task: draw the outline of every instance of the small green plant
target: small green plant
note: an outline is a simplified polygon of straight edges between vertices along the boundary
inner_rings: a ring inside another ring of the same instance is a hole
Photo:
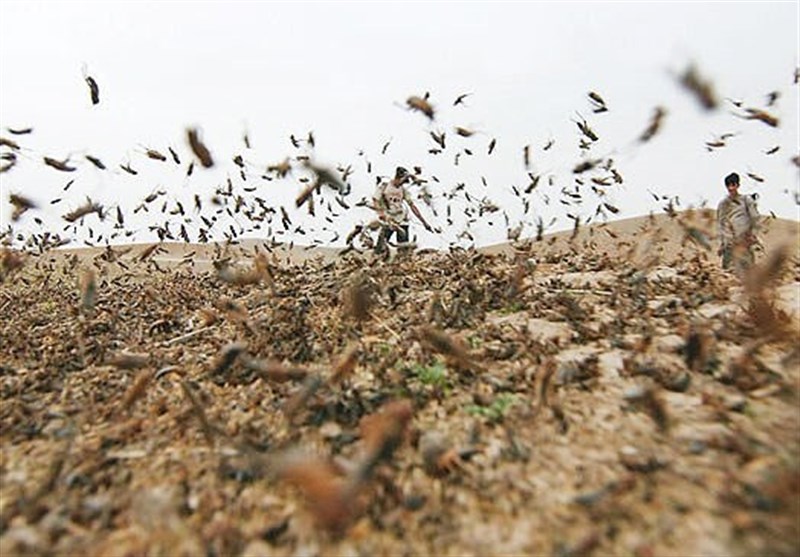
[[[468,344],[471,349],[477,349],[481,347],[483,343],[483,339],[477,335],[470,335],[467,339]]]
[[[496,397],[494,401],[489,405],[485,406],[474,404],[467,406],[466,410],[469,414],[483,417],[490,421],[501,421],[507,412],[517,401],[517,396],[510,393],[502,393]]]
[[[412,374],[422,383],[429,386],[440,389],[448,389],[449,383],[446,365],[440,360],[436,360],[433,364],[429,365],[416,364],[411,367]]]
[[[517,313],[526,309],[526,305],[522,302],[515,300],[500,308],[499,313],[502,315],[511,315]]]

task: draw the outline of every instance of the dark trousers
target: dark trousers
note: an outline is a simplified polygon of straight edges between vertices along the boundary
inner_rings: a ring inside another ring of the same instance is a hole
[[[409,239],[409,228],[407,224],[395,226],[382,226],[375,249],[375,253],[384,253],[387,249],[387,244],[393,233],[396,235],[396,241],[399,243],[407,243]]]
[[[724,269],[733,271],[737,274],[742,274],[754,264],[755,258],[752,243],[746,240],[740,240],[732,245],[727,245],[722,247],[722,265]]]

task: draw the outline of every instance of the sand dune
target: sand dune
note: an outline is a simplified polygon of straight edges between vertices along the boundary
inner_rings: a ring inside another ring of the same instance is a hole
[[[529,238],[516,242],[508,242],[477,248],[480,252],[488,254],[512,254],[519,252],[544,255],[568,250],[596,254],[625,252],[635,259],[650,258],[667,265],[702,252],[713,258],[717,249],[714,212],[710,210],[689,210],[672,216],[662,213],[594,224],[579,229],[547,234],[539,241]],[[250,258],[259,251],[265,251],[278,261],[289,263],[298,263],[319,258],[330,262],[343,252],[343,248],[332,248],[283,244],[271,245],[267,240],[244,239],[232,244],[213,243],[207,244],[189,244],[174,242],[162,242],[152,257],[156,262],[170,266],[193,262],[198,270],[206,269],[211,261],[222,258],[229,258],[234,261]],[[800,221],[765,217],[759,237],[762,243],[761,254],[766,253],[782,245],[788,245],[792,253],[800,251]],[[50,253],[58,256],[77,255],[83,259],[97,256],[104,248],[94,247],[73,248],[67,247]],[[134,258],[155,244],[114,245],[113,250],[124,253],[123,258]]]

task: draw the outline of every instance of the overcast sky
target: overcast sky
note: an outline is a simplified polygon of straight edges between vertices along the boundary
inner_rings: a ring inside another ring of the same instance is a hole
[[[421,244],[444,248],[453,241],[489,244],[505,240],[507,228],[523,224],[523,235],[535,234],[538,217],[558,230],[573,226],[568,214],[601,222],[596,208],[604,202],[620,211],[603,210],[613,219],[664,211],[665,198],[676,198],[680,207],[715,206],[724,194],[723,177],[733,170],[743,175],[743,192],[759,192],[761,212],[800,221],[798,167],[792,160],[800,150],[796,69],[800,63],[798,2],[375,2],[21,1],[1,0],[0,5],[0,136],[18,143],[16,166],[0,175],[0,225],[20,235],[49,230],[86,241],[86,227],[67,228],[62,216],[90,199],[109,208],[121,207],[131,236],[114,235],[112,215],[100,224],[92,214],[84,220],[100,243],[154,240],[147,228],[169,222],[174,233],[183,222],[196,240],[200,216],[191,210],[195,193],[201,197],[207,218],[217,209],[207,201],[228,179],[247,205],[257,196],[276,208],[285,206],[293,223],[287,233],[278,216],[257,231],[241,213],[219,214],[211,236],[233,228],[248,237],[275,234],[278,240],[341,242],[353,225],[373,219],[369,209],[342,209],[328,189],[317,200],[315,216],[294,207],[304,173],[297,169],[285,179],[266,180],[266,167],[302,154],[331,169],[351,166],[349,206],[372,194],[377,177],[391,175],[396,165],[420,168],[433,204],[417,203],[441,233],[431,234],[416,224],[411,228]],[[720,101],[716,109],[706,110],[679,77],[692,65]],[[186,140],[186,128],[197,127],[216,164],[186,173],[193,156]],[[590,181],[611,176],[603,167],[578,175],[572,171],[583,160],[609,161],[624,181],[603,186]],[[13,223],[10,194],[22,194],[39,205]],[[435,112],[433,120],[407,106],[407,98],[427,93]],[[659,131],[646,143],[639,140],[658,106],[666,110]],[[747,116],[746,108],[762,109],[779,120],[777,128]],[[44,156],[68,162],[78,169],[67,174],[42,164]],[[530,174],[542,177],[524,205],[516,193],[531,184]],[[609,110],[595,114],[588,92],[602,96]],[[92,105],[86,75],[98,83],[100,104]],[[135,210],[150,193],[164,192],[148,210]],[[430,133],[445,133],[446,148],[438,154]],[[292,146],[290,135],[304,139],[313,131],[315,145]],[[599,136],[595,142],[580,133],[582,120]],[[100,170],[85,159],[86,154],[100,158],[108,169]],[[147,157],[147,148],[169,156],[164,162]],[[478,215],[481,200],[500,209]],[[457,135],[456,125],[477,132],[469,138]],[[187,215],[170,214],[180,200]],[[170,146],[180,156],[180,166],[169,157]],[[241,154],[245,177],[232,159]],[[16,135],[8,131],[30,127],[31,134]],[[524,147],[529,146],[529,168],[523,164]],[[708,148],[724,135],[724,146]],[[134,177],[119,165],[138,171]],[[305,234],[290,233],[299,225]]]

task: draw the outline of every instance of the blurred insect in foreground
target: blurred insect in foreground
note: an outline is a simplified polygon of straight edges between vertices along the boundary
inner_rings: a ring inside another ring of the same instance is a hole
[[[749,120],[757,120],[762,122],[771,127],[779,127],[780,122],[778,118],[767,112],[757,108],[746,108],[747,115],[743,115],[735,114],[739,117]]]
[[[406,101],[407,106],[411,109],[421,112],[431,120],[434,120],[434,110],[432,106],[428,101],[429,97],[429,93],[427,91],[423,97],[415,96],[410,96]]]
[[[96,213],[101,220],[103,220],[105,216],[103,208],[101,205],[93,202],[87,197],[85,204],[78,208],[62,216],[62,218],[68,222],[74,222],[91,213]]]
[[[716,94],[712,83],[700,76],[695,65],[690,64],[679,79],[681,85],[688,90],[693,93],[704,109],[709,110],[717,108],[718,102]]]
[[[10,161],[0,166],[0,173],[6,172],[15,166],[17,162],[16,155],[12,153],[5,153],[0,155],[0,159],[6,161]]]
[[[36,204],[27,198],[17,194],[10,194],[9,201],[14,206],[14,210],[12,214],[12,221],[17,221],[27,210],[36,208]]]
[[[279,477],[300,490],[310,504],[309,508],[318,525],[334,533],[343,533],[359,515],[365,511],[369,501],[365,489],[379,464],[389,460],[404,441],[413,415],[412,404],[406,400],[396,400],[386,404],[376,412],[362,418],[359,427],[364,448],[363,456],[350,471],[344,470],[328,460],[298,453],[290,453],[276,460],[276,466]]]
[[[310,199],[312,193],[315,191],[319,192],[321,186],[326,184],[342,195],[347,195],[350,190],[350,186],[341,180],[332,170],[315,164],[306,160],[304,163],[304,167],[310,170],[314,174],[314,179],[299,195],[296,200],[296,207],[301,207],[304,203]]]
[[[426,473],[434,477],[440,477],[459,469],[463,466],[462,459],[465,459],[472,455],[477,450],[473,449],[468,451],[464,451],[452,445],[449,439],[437,431],[428,431],[422,435],[419,441],[419,449],[422,456],[424,469]]]
[[[450,336],[438,329],[428,326],[423,326],[418,329],[418,338],[425,344],[433,350],[443,355],[449,359],[455,364],[467,369],[481,369],[481,367],[469,353],[465,345],[461,340]]]
[[[639,138],[639,142],[647,142],[660,130],[666,111],[662,106],[658,106],[654,109],[654,113],[648,126]]]
[[[237,358],[247,350],[247,346],[246,343],[240,342],[235,342],[227,345],[223,348],[213,364],[211,374],[214,376],[221,374],[229,368]]]
[[[81,296],[81,310],[89,312],[94,308],[97,290],[97,285],[94,271],[90,269],[86,269],[80,274],[79,284]]]
[[[654,422],[662,433],[667,432],[669,428],[670,421],[664,401],[655,391],[652,387],[638,386],[627,391],[624,396],[625,400],[633,405],[643,409]]]
[[[25,258],[24,254],[18,252],[5,247],[0,250],[0,284],[15,271],[23,267],[25,263]]]
[[[267,167],[267,172],[274,172],[278,177],[283,178],[291,171],[291,165],[288,157],[283,161],[276,164],[271,165]]]
[[[209,151],[199,138],[197,129],[191,128],[186,131],[187,133],[188,141],[192,150],[205,168],[209,168],[213,166],[213,160]]]

